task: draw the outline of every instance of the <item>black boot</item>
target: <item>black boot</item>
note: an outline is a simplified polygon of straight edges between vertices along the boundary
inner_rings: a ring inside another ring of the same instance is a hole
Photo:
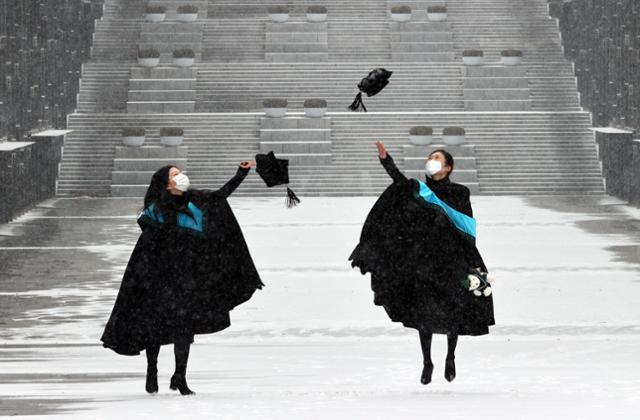
[[[421,384],[426,385],[430,383],[432,379],[432,375],[434,367],[432,363],[430,361],[429,363],[424,365],[421,377]]]
[[[158,392],[157,369],[152,369],[148,368],[147,371],[145,388],[147,392],[151,394],[156,393]]]
[[[455,361],[455,352],[458,340],[458,334],[452,333],[447,335],[447,339],[448,349],[445,366],[445,378],[448,382],[452,382],[456,378]]]
[[[157,359],[159,351],[159,346],[153,346],[146,349],[147,362],[148,362],[147,368],[146,383],[145,388],[147,392],[151,394],[158,392],[157,371]]]
[[[424,330],[420,330],[419,333],[421,347],[423,355],[423,368],[421,376],[421,382],[424,386],[431,382],[433,369],[434,368],[433,364],[431,360],[431,356],[430,352],[432,339],[432,332]]]
[[[170,390],[178,390],[183,395],[191,395],[196,393],[190,390],[188,386],[186,381],[186,377],[182,374],[174,373],[171,379],[170,384]]]
[[[455,378],[456,376],[455,361],[455,357],[447,357],[445,365],[445,372],[444,376],[448,382],[452,382]]]
[[[176,364],[175,372],[170,381],[170,390],[179,390],[182,395],[187,395],[196,394],[187,386],[186,375],[186,371],[190,347],[190,342],[188,341],[174,343],[175,364]]]

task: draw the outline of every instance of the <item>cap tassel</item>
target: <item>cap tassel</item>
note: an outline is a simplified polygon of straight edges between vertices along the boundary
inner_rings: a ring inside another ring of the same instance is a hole
[[[368,112],[362,101],[362,92],[359,92],[356,96],[354,101],[353,102],[348,108],[352,111],[358,111],[363,110],[364,112]]]
[[[287,186],[287,191],[286,204],[288,208],[294,207],[295,206],[300,203],[300,200],[292,190]]]

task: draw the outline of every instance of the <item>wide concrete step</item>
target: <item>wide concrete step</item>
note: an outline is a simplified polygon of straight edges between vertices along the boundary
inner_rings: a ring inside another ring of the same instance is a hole
[[[441,60],[444,61],[453,61],[453,42],[425,42],[421,41],[417,42],[391,42],[391,49],[393,54],[402,53],[447,53],[448,60]]]
[[[452,52],[404,52],[397,49],[393,47],[391,54],[393,60],[404,62],[420,62],[437,63],[441,62],[448,63],[452,62],[454,57]]]
[[[327,59],[328,57],[328,46],[326,42],[293,42],[283,43],[280,42],[276,43],[267,43],[265,47],[265,59],[269,53],[281,53],[284,57],[284,53],[327,53]]]
[[[296,141],[284,142],[260,141],[260,153],[268,153],[270,150],[279,155],[285,154],[323,154],[321,155],[331,154],[331,141]]]
[[[128,101],[134,102],[149,101],[157,101],[161,102],[168,101],[191,101],[195,102],[196,97],[195,90],[129,90],[128,95]]]

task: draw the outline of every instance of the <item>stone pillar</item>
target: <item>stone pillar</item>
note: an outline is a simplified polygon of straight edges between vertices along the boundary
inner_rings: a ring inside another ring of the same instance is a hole
[[[5,223],[13,219],[18,216],[32,204],[36,202],[33,196],[33,184],[30,178],[32,174],[28,172],[30,158],[33,151],[34,142],[0,142],[0,175],[3,179],[0,183],[0,193],[2,198],[0,201],[0,223]]]
[[[638,141],[633,139],[633,132],[631,131],[609,127],[593,128],[593,130],[596,134],[596,141],[598,148],[598,157],[601,162],[603,175],[605,182],[605,187],[606,193],[629,201],[639,202],[640,198],[639,192],[640,186],[639,170],[637,166],[640,161],[640,153]]]
[[[58,130],[53,129],[35,133],[30,135],[30,139],[35,142],[34,157],[39,166],[38,169],[34,174],[37,180],[36,202],[55,196],[57,191],[58,177],[64,149],[64,142],[65,136],[72,130]]]
[[[26,142],[0,142],[0,198],[0,223],[6,223],[31,208],[38,203],[55,195],[57,184],[58,168],[62,155],[62,146],[65,134],[69,132],[68,130],[49,130],[30,135],[32,141]]]
[[[549,15],[552,17],[556,18],[560,18],[562,14],[563,2],[564,4],[565,0],[548,0]]]
[[[629,182],[629,201],[636,206],[640,206],[640,139],[632,139],[631,156],[631,161],[628,168],[629,174],[626,178]]]

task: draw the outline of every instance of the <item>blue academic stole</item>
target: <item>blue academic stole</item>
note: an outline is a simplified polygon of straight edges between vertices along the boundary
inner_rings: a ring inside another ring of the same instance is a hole
[[[474,238],[476,237],[476,223],[475,219],[454,209],[439,198],[436,195],[424,182],[417,180],[419,184],[419,189],[418,193],[419,197],[427,203],[439,207],[458,230]]]
[[[203,213],[196,205],[189,201],[188,206],[195,218],[192,218],[186,214],[181,212],[177,212],[177,226],[198,231],[203,233]],[[164,223],[164,218],[161,212],[159,213],[157,219],[154,211],[155,203],[154,203],[144,210],[143,215],[148,217],[157,222]]]

